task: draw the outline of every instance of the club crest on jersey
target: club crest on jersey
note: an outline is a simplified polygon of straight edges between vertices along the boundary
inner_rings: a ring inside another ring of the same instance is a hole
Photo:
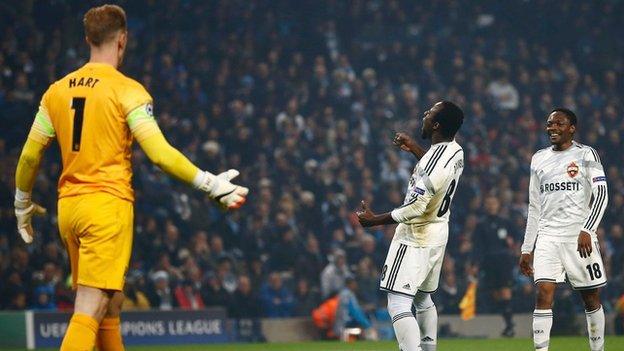
[[[145,105],[145,111],[149,116],[153,117],[153,105],[150,103],[149,103]]]
[[[577,175],[579,171],[579,167],[578,166],[575,162],[571,162],[567,167],[567,174],[572,178],[573,178]]]

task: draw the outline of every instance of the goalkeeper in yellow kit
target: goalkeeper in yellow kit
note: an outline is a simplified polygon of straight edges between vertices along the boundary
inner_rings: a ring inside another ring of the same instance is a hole
[[[62,155],[63,169],[59,182],[58,219],[60,234],[70,258],[73,283],[76,293],[75,308],[60,350],[90,350],[97,344],[100,350],[123,350],[119,324],[124,278],[129,263],[133,234],[133,191],[131,187],[131,147],[133,136],[150,159],[167,173],[204,191],[224,208],[232,209],[240,207],[245,201],[249,189],[230,183],[239,171],[232,170],[216,175],[200,170],[178,151],[167,143],[152,114],[152,98],[141,84],[125,76],[116,69],[122,62],[127,42],[126,16],[122,8],[114,5],[106,5],[88,10],[84,17],[85,32],[91,55],[87,64],[51,85],[44,95],[17,165],[15,207],[19,233],[28,244],[33,241],[32,216],[45,210],[31,201],[31,193],[43,152],[53,138],[57,139]]]

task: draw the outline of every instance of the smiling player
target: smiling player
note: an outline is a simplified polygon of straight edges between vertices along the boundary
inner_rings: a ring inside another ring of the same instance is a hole
[[[528,276],[533,275],[537,290],[537,295],[533,321],[534,345],[536,350],[548,350],[553,317],[552,306],[556,284],[566,278],[574,290],[580,290],[585,306],[590,349],[595,351],[604,349],[604,336],[605,318],[600,299],[598,288],[607,284],[596,231],[608,202],[606,177],[597,152],[593,148],[572,141],[578,124],[576,115],[568,109],[558,107],[549,114],[546,129],[552,146],[538,151],[532,157],[529,190],[529,207],[527,223],[521,258],[519,263],[522,273]],[[534,262],[531,268],[532,255]]]

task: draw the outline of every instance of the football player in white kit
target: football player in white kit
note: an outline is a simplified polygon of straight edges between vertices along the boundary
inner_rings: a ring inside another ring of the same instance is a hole
[[[580,291],[585,307],[590,350],[604,350],[604,337],[605,317],[600,301],[599,288],[607,284],[596,231],[608,202],[606,177],[597,152],[593,148],[572,141],[576,130],[577,118],[573,112],[564,108],[556,108],[548,116],[546,129],[552,146],[535,152],[531,162],[528,219],[519,265],[523,274],[534,277],[537,293],[533,322],[534,345],[536,350],[548,350],[552,320],[552,306],[556,283],[567,280],[574,289]]]
[[[437,312],[430,295],[437,289],[448,236],[448,224],[451,202],[464,166],[464,149],[453,139],[463,122],[464,114],[458,106],[448,101],[440,101],[424,113],[422,125],[422,138],[431,139],[431,148],[426,152],[402,132],[396,135],[394,142],[403,149],[411,152],[420,159],[411,176],[403,205],[389,212],[382,214],[373,213],[368,204],[362,201],[362,208],[357,215],[362,226],[366,227],[398,223],[381,275],[380,289],[388,292],[388,309],[399,345],[402,351],[435,350],[437,342]],[[412,312],[412,304],[415,308],[416,316]]]

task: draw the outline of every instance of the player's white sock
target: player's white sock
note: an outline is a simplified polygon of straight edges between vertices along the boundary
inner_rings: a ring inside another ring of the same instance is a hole
[[[542,351],[548,351],[550,335],[553,319],[552,309],[535,309],[533,316],[533,332],[534,344],[535,350]]]
[[[604,311],[601,305],[599,308],[593,311],[586,311],[586,315],[587,327],[589,339],[590,351],[604,351],[604,341],[605,319]]]
[[[420,342],[420,330],[416,319],[412,313],[411,309],[412,305],[412,299],[408,297],[401,295],[390,293],[388,295],[388,310],[393,322],[393,326],[401,351],[421,351]]]
[[[413,302],[416,312],[416,318],[420,329],[421,337],[421,341],[420,345],[423,351],[435,351],[437,344],[437,331],[438,317],[436,307],[429,293],[418,292],[415,297]]]

